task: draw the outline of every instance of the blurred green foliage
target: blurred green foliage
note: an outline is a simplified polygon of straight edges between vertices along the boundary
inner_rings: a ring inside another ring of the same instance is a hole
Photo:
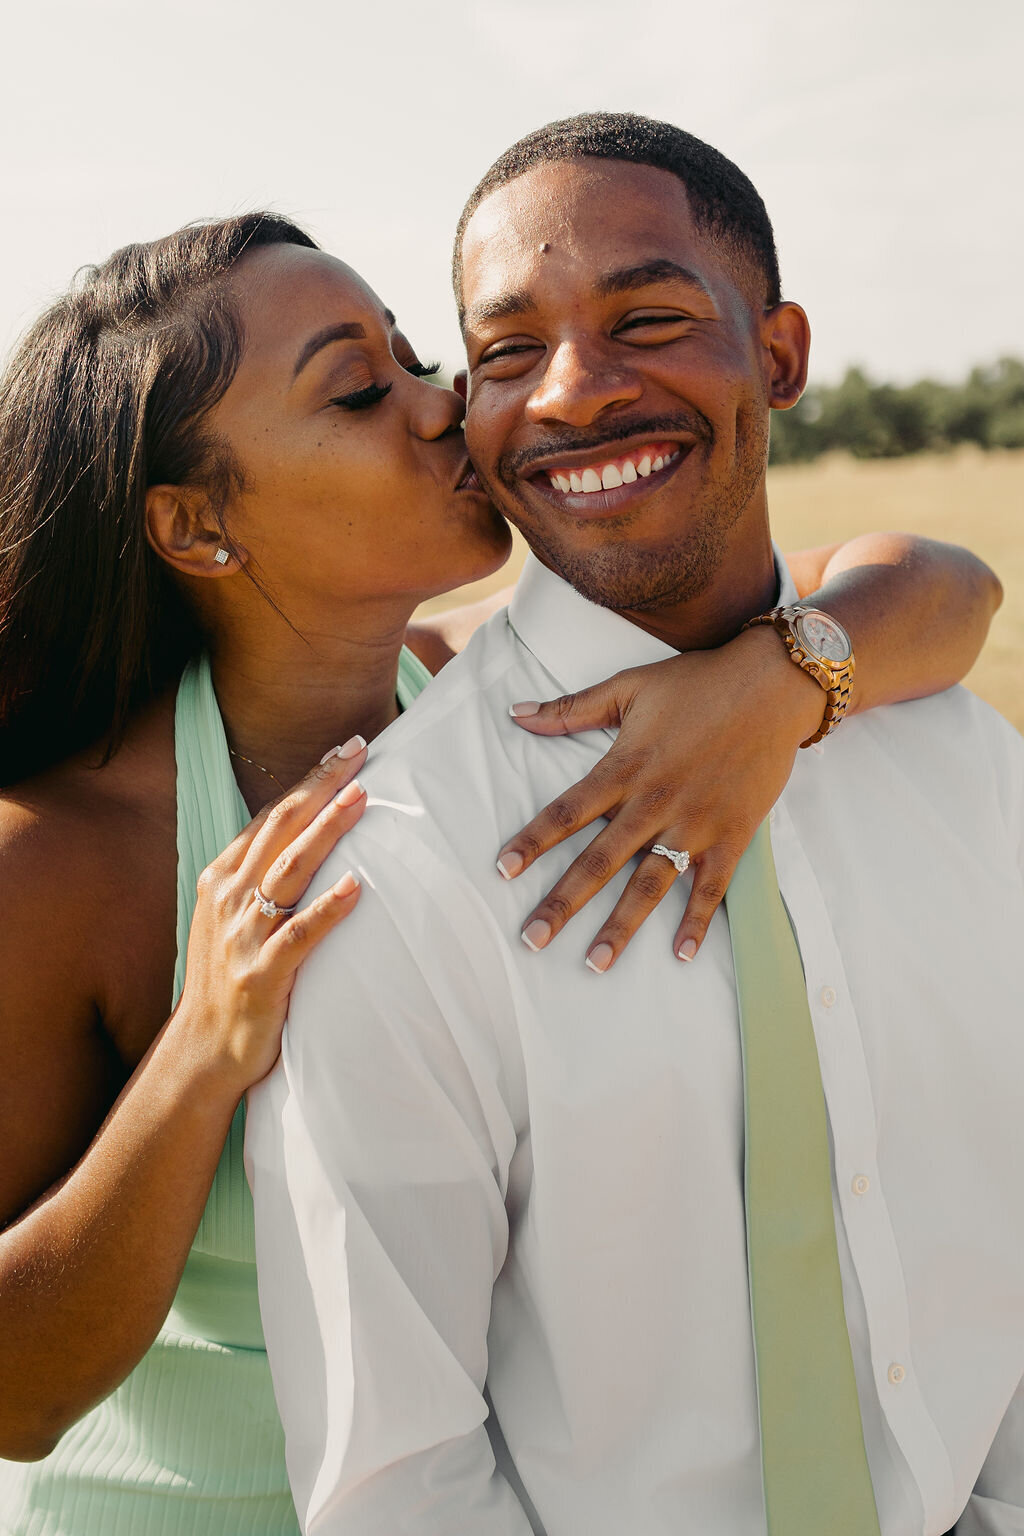
[[[860,368],[850,368],[839,385],[810,387],[792,411],[773,413],[770,461],[776,465],[811,460],[830,450],[844,450],[859,458],[890,458],[923,451],[943,451],[965,442],[987,448],[1024,448],[1024,361],[1006,356],[991,366],[974,368],[963,384],[946,384],[926,379],[907,386],[873,383]]]

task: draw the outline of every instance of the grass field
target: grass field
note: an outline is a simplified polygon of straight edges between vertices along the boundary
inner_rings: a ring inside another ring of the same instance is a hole
[[[780,467],[769,472],[769,490],[773,529],[785,550],[838,541],[875,529],[902,529],[965,544],[988,562],[1000,576],[1007,594],[986,646],[967,683],[1024,731],[1024,451],[992,452],[961,450],[949,455],[917,456],[885,461],[859,461],[837,455],[806,465]],[[511,561],[499,576],[434,601],[426,607],[434,612],[511,582],[524,556],[519,539]]]

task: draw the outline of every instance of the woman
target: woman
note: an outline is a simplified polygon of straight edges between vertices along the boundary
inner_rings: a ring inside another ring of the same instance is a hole
[[[366,746],[414,696],[428,674],[402,647],[406,637],[442,665],[459,630],[411,631],[410,615],[424,597],[495,570],[506,556],[508,532],[468,479],[457,396],[422,383],[424,368],[369,288],[286,221],[252,214],[121,251],[37,322],[9,368],[0,409],[0,464],[4,501],[0,564],[0,748],[8,790],[0,807],[5,909],[0,931],[6,1144],[0,1186],[8,1228],[0,1239],[0,1451],[25,1463],[2,1468],[0,1521],[17,1536],[295,1532],[255,1298],[251,1214],[240,1158],[242,1096],[274,1063],[293,973],[305,953],[359,898],[349,876],[300,914],[268,922],[261,897],[289,907],[365,803],[355,780]],[[819,723],[822,699],[769,632],[749,632],[721,650],[616,679],[596,708],[624,712],[620,742],[574,798],[583,820],[614,812],[638,849],[686,814],[690,848],[737,852],[785,783],[797,746]],[[883,538],[817,594],[855,634],[862,705],[946,685],[974,659],[999,587],[971,557]],[[685,724],[670,770],[659,753],[667,712]],[[702,784],[704,811],[685,812],[692,783]],[[535,853],[559,840],[549,829],[523,848]],[[312,761],[320,765],[291,793],[275,799]],[[710,898],[691,920],[697,942]],[[911,554],[920,574],[896,569]]]

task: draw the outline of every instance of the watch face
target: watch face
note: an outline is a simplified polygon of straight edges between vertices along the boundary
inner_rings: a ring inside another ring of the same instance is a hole
[[[811,611],[799,616],[796,622],[797,631],[801,641],[811,652],[833,663],[845,662],[851,655],[851,645],[844,629],[824,613],[817,611]]]

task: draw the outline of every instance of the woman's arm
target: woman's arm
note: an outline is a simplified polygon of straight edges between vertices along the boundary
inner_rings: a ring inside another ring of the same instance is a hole
[[[901,533],[871,533],[838,545],[797,552],[785,557],[802,601],[832,613],[853,637],[858,670],[850,705],[851,713],[940,691],[962,680],[978,657],[1004,593],[999,579],[987,565],[962,547]]]
[[[510,879],[573,833],[602,816],[610,820],[525,921],[546,921],[552,938],[636,854],[656,842],[690,851],[695,872],[685,913],[676,935],[675,952],[684,960],[694,959],[742,852],[786,784],[798,746],[818,729],[826,700],[820,686],[790,661],[780,636],[768,626],[746,631],[724,646],[620,673],[602,685],[543,704],[517,723],[538,734],[554,735],[618,726],[618,739],[593,771],[555,800],[499,852],[500,867]],[[851,635],[857,664],[852,711],[937,692],[963,677],[977,657],[1003,593],[999,581],[983,563],[961,548],[903,534],[871,534],[832,550],[810,551],[792,558],[797,583],[805,600],[835,615]],[[676,872],[664,857],[649,854],[640,864],[586,953],[593,968],[603,970],[615,962],[636,930],[674,884]]]
[[[323,935],[350,912],[358,897],[358,885],[348,876],[295,916],[275,921],[260,912],[251,894],[257,883],[282,906],[294,906],[325,856],[366,806],[359,784],[336,800],[366,756],[333,759],[250,825],[200,877],[183,997],[75,1166],[56,1177],[101,1115],[105,1080],[100,1024],[84,993],[81,967],[90,953],[73,931],[88,903],[84,880],[70,903],[68,857],[33,875],[42,851],[14,816],[6,818],[5,883],[22,897],[0,928],[0,971],[6,979],[0,1006],[0,1046],[5,1064],[0,1099],[6,1146],[0,1164],[0,1219],[11,1223],[0,1235],[0,1456],[30,1461],[47,1455],[66,1428],[117,1386],[148,1350],[167,1314],[204,1207],[234,1111],[244,1091],[270,1070],[279,1052],[280,1033],[296,968]]]

